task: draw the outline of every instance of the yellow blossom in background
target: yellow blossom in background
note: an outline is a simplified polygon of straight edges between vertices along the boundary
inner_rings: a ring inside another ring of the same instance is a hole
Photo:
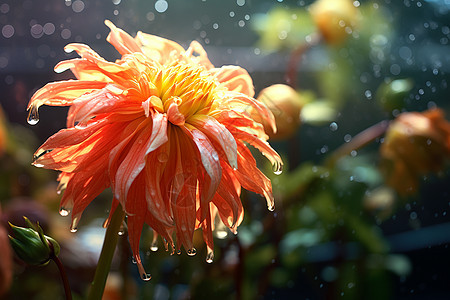
[[[327,43],[334,45],[339,44],[345,41],[350,33],[351,34],[356,24],[358,11],[351,0],[319,0],[310,5],[310,13],[317,27]]]
[[[300,115],[304,102],[301,97],[293,88],[288,85],[282,84],[276,84],[263,89],[258,95],[257,99],[265,104],[272,112],[275,118],[275,122],[278,130],[274,133],[270,127],[270,124],[262,120],[266,132],[270,137],[271,139],[278,140],[282,140],[291,137],[299,128],[301,124]]]
[[[422,113],[416,112],[402,113],[391,124],[386,134],[384,142],[381,147],[382,167],[387,175],[387,183],[396,190],[399,194],[404,196],[413,194],[417,191],[419,183],[419,177],[432,172],[436,173],[443,170],[445,161],[450,158],[450,123],[444,119],[443,112],[439,109],[432,109]]]

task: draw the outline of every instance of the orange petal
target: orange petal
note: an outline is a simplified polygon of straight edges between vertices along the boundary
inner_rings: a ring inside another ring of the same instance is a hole
[[[167,141],[167,119],[165,115],[157,113],[155,113],[150,120],[150,122],[145,121],[141,123],[136,131],[135,138],[127,154],[123,159],[115,175],[115,195],[119,200],[127,197],[128,191],[131,185],[135,179],[144,168],[146,161],[146,155],[159,147]],[[151,130],[147,129],[151,125]],[[145,128],[145,130],[141,130],[141,128]]]
[[[111,21],[105,19],[105,24],[109,27],[111,31],[107,37],[107,41],[112,44],[121,55],[128,54],[135,52],[140,52],[140,48],[134,39],[127,33],[121,29],[117,28]]]
[[[233,136],[227,129],[224,125],[220,124],[217,120],[209,116],[205,115],[199,116],[195,115],[189,119],[189,123],[194,126],[205,134],[209,140],[214,142],[219,145],[223,150],[227,158],[229,163],[232,168],[237,168],[237,149],[236,142]]]
[[[253,97],[255,93],[252,80],[248,72],[244,69],[238,66],[221,66],[223,67],[210,70],[211,74],[216,77],[219,82],[224,86],[228,88],[229,91],[233,91],[237,92],[242,93],[250,97]]]
[[[184,48],[177,43],[173,41],[160,37],[149,34],[143,33],[139,31],[135,39],[136,43],[140,47],[140,51],[144,53],[147,57],[158,62],[162,64],[170,62],[172,56],[176,58],[181,54],[184,53]]]
[[[28,105],[27,110],[28,110],[32,107],[38,107],[42,105],[59,106],[68,106],[72,104],[73,100],[85,93],[102,88],[107,84],[103,82],[70,80],[62,81],[50,83],[47,84],[36,92],[32,97]]]

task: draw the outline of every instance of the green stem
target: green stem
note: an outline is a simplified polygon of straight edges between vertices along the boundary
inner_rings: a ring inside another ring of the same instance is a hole
[[[71,290],[70,287],[66,273],[63,265],[59,259],[56,255],[53,255],[51,258],[56,264],[58,268],[62,279],[65,292],[66,300],[71,300],[72,298]]]
[[[112,217],[109,225],[107,228],[103,245],[94,277],[88,296],[87,300],[101,300],[104,290],[107,278],[109,273],[112,260],[116,247],[119,235],[118,234],[121,225],[125,217],[125,213],[120,205],[118,205]]]

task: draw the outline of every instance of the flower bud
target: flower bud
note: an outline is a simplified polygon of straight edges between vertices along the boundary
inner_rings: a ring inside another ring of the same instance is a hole
[[[35,227],[29,220],[25,218],[30,228],[27,228],[15,226],[10,223],[14,237],[9,235],[11,245],[14,251],[20,259],[31,265],[44,265],[48,263],[51,258],[59,255],[60,247],[58,243],[52,238],[44,235],[42,229],[39,225]]]
[[[270,125],[263,121],[265,132],[269,135],[271,139],[280,140],[285,139],[293,135],[300,126],[300,113],[304,103],[300,95],[290,86],[283,84],[276,84],[263,89],[259,94],[257,99],[265,104],[272,112],[275,118],[277,128],[277,132],[273,134],[273,131],[270,127]]]
[[[318,0],[310,6],[310,12],[317,27],[327,43],[335,45],[344,42],[355,26],[357,15],[357,9],[350,0]]]
[[[400,114],[391,124],[386,134],[384,142],[380,148],[380,152],[382,159],[382,167],[387,176],[387,183],[397,191],[401,195],[409,195],[415,193],[417,189],[420,177],[432,172],[436,173],[442,170],[446,160],[450,158],[450,123],[444,119],[443,112],[439,109],[432,109],[423,113],[413,112]]]

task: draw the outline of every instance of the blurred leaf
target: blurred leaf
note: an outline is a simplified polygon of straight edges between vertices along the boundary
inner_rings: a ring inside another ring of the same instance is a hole
[[[405,105],[405,99],[413,87],[413,79],[398,79],[392,81],[388,83],[382,83],[377,90],[376,95],[376,99],[379,104],[385,111],[390,112],[395,109],[402,109]]]
[[[302,123],[309,124],[315,126],[322,126],[329,123],[333,121],[337,118],[338,112],[334,106],[331,102],[322,100],[308,103],[302,108],[300,115]]]

